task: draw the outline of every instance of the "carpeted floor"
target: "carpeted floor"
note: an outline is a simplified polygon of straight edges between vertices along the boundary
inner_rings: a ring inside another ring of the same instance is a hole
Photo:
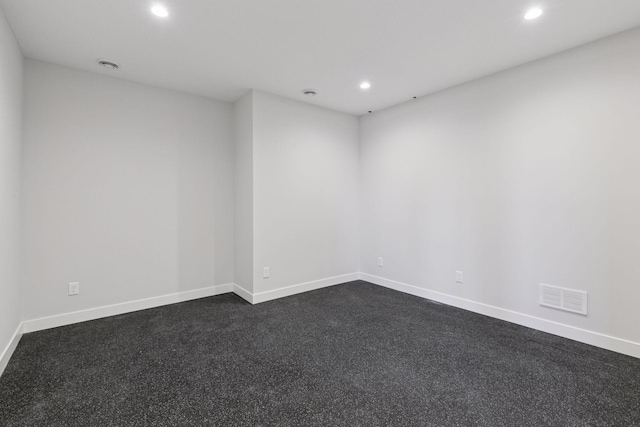
[[[24,335],[0,381],[0,426],[127,426],[131,425],[308,426],[627,426],[640,425],[640,360],[628,357],[439,304],[363,282],[354,282],[252,306],[232,293]]]

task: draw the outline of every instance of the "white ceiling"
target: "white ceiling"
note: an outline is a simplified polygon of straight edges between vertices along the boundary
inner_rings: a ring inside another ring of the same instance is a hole
[[[640,25],[640,0],[157,0],[0,0],[0,6],[7,16],[25,56],[75,68],[207,96],[226,101],[234,101],[253,88],[358,115],[383,108],[604,37]],[[168,19],[157,18],[149,12],[154,3],[164,4],[170,12]],[[545,13],[537,20],[525,21],[522,16],[532,6],[541,6]],[[96,64],[96,57],[120,63],[120,70],[109,71]],[[318,90],[316,98],[306,98],[301,91],[307,88]],[[369,80],[373,86],[367,91],[360,90],[359,82]]]

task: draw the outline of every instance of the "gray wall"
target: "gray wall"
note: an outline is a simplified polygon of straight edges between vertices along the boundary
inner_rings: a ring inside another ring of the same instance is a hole
[[[235,270],[234,283],[251,293],[253,292],[253,160],[253,94],[251,91],[234,104],[235,142]]]
[[[636,124],[640,103],[640,57],[630,54],[640,48],[640,30],[635,30],[360,118],[253,90],[234,105],[31,60],[26,60],[22,184],[22,288],[19,284],[20,168],[22,57],[5,22],[0,19],[0,174],[0,232],[0,348],[5,347],[19,322],[21,293],[25,320],[233,282],[255,294],[359,271],[471,301],[640,343],[640,318],[634,304],[640,297],[637,279],[640,275],[640,167],[640,127]],[[585,317],[538,306],[538,283],[546,283],[590,292],[590,315]],[[67,297],[67,284],[73,280],[82,283],[80,296]],[[455,269],[465,271],[465,284],[455,284]],[[262,267],[271,267],[271,278],[262,279]],[[377,257],[384,257],[385,267],[377,267]]]
[[[24,155],[23,267],[24,319],[30,319],[233,282],[233,112],[230,104],[62,67],[27,59],[26,72]],[[81,295],[67,297],[67,283],[80,281]]]
[[[17,329],[21,319],[21,293],[19,276],[20,236],[20,180],[21,158],[22,106],[23,71],[23,57],[2,11],[0,9],[0,354],[1,356]]]
[[[254,207],[254,292],[264,292],[284,287],[358,272],[358,119],[353,116],[262,92],[254,91],[253,105],[254,115],[254,148],[253,157]],[[271,268],[271,278],[263,279],[263,266]]]
[[[640,55],[640,30],[634,30],[361,118],[361,263],[363,272],[411,285],[640,343],[640,314],[636,306],[640,298],[640,168],[637,163],[640,158]],[[590,292],[590,315],[586,317],[538,306],[538,283],[546,283]],[[465,284],[455,284],[455,270],[464,271]],[[378,256],[384,257],[385,267],[376,266]]]

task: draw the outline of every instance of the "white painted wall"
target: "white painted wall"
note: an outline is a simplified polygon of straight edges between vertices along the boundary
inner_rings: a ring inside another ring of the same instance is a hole
[[[17,329],[21,319],[20,260],[20,185],[23,81],[23,56],[3,13],[0,9],[0,357]]]
[[[23,319],[30,319],[189,290],[235,281],[250,293],[263,294],[285,287],[360,272],[640,343],[640,318],[635,307],[640,291],[635,284],[640,274],[640,169],[635,165],[640,154],[640,129],[635,124],[640,98],[640,58],[629,54],[640,48],[640,30],[635,30],[360,118],[254,90],[233,105],[35,61],[26,60],[23,184]],[[17,279],[19,212],[21,77],[22,58],[4,21],[0,21],[0,148],[1,253],[0,346],[5,346],[20,320],[20,290]],[[590,316],[584,317],[538,306],[538,286],[542,282],[590,292]],[[81,281],[81,296],[67,297],[67,282]],[[454,270],[464,270],[465,284],[455,284]],[[262,279],[264,266],[271,268],[271,278]],[[385,267],[376,266],[378,256],[384,257]]]
[[[640,275],[640,125],[640,56],[632,54],[640,49],[640,30],[634,30],[361,118],[361,263],[363,272],[435,291],[640,343],[639,281]],[[538,306],[538,283],[546,283],[590,292],[590,315],[585,317]],[[465,283],[456,285],[454,271],[463,270]],[[384,257],[384,268],[376,265],[377,256]]]
[[[254,292],[258,293],[298,284],[358,272],[358,161],[358,121],[357,117],[262,92],[253,91],[253,140],[254,284]],[[264,266],[270,267],[271,278],[262,279]]]
[[[235,262],[235,270],[234,283],[248,292],[253,294],[253,94],[251,90],[234,104],[235,148]]]
[[[30,319],[227,283],[233,280],[233,110],[230,104],[31,60],[26,60],[26,74],[23,189],[23,270],[24,318]],[[67,297],[67,282],[80,281],[81,295]]]

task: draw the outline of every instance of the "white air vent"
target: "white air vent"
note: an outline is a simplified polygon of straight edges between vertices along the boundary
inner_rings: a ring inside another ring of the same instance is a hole
[[[540,305],[581,314],[587,315],[587,292],[574,290],[558,287],[542,284],[540,284]]]

